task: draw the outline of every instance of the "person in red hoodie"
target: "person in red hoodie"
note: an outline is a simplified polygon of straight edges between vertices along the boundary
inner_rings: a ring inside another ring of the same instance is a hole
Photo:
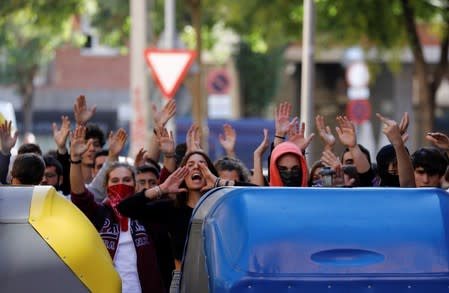
[[[271,154],[269,172],[270,176],[269,181],[269,186],[286,186],[307,187],[307,178],[308,170],[306,161],[299,147],[295,144],[287,141],[279,144],[274,148]]]

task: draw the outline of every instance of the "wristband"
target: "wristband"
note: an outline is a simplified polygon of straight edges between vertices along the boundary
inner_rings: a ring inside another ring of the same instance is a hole
[[[217,177],[215,181],[214,187],[219,187],[219,185],[221,178],[219,177]]]
[[[164,153],[164,156],[167,158],[172,158],[176,157],[176,153],[175,152],[172,152],[168,153]]]
[[[157,195],[156,199],[159,200],[162,198],[163,194],[163,193],[159,185],[156,185],[157,191],[158,191],[158,195]]]
[[[69,160],[71,164],[80,164],[82,160],[80,158],[78,161],[74,161],[70,158]]]
[[[281,136],[275,135],[275,138],[284,139],[285,139],[285,136]]]

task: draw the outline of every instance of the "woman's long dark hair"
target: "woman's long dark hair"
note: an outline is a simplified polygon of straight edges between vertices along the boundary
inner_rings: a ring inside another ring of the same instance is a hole
[[[211,160],[207,154],[202,151],[191,151],[185,155],[180,164],[180,168],[181,167],[186,165],[189,158],[193,155],[198,154],[204,157],[205,160],[208,168],[214,175],[218,177],[218,173],[215,168],[212,161]],[[175,202],[175,206],[178,207],[185,206],[187,203],[187,192],[182,192],[184,193],[178,193],[176,196]],[[185,181],[183,181],[180,186],[182,188],[187,188]]]

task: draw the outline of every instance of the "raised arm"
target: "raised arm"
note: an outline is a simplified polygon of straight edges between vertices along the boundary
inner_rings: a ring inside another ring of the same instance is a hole
[[[269,145],[268,133],[268,129],[264,128],[263,130],[263,134],[264,136],[262,141],[258,147],[256,149],[253,154],[253,174],[251,178],[250,182],[256,185],[263,186],[265,185],[264,175],[263,174],[263,170],[262,157],[266,150],[268,149]]]
[[[61,125],[59,129],[58,126],[54,121],[52,124],[52,128],[53,138],[56,145],[57,151],[57,159],[61,164],[63,168],[63,181],[61,187],[61,189],[65,195],[70,194],[70,167],[69,156],[67,148],[67,143],[68,137],[70,133],[70,121],[68,116],[61,116]]]
[[[88,189],[92,192],[94,196],[97,201],[102,201],[106,197],[105,182],[105,175],[106,171],[112,163],[119,160],[119,155],[123,150],[125,146],[128,137],[126,132],[122,127],[115,132],[110,131],[108,139],[109,146],[108,157],[104,164],[96,175],[88,185]]]
[[[439,132],[429,132],[428,134],[427,132],[426,139],[428,140],[434,145],[443,151],[449,156],[449,138],[446,134]]]
[[[71,165],[70,170],[70,174],[71,192],[75,194],[80,194],[85,192],[85,189],[83,177],[81,169],[81,158],[82,154],[86,152],[91,144],[92,144],[92,140],[89,140],[86,144],[85,136],[86,128],[83,126],[77,126],[71,135],[70,157]]]
[[[187,149],[186,153],[197,150],[202,151],[201,144],[200,146],[201,140],[201,131],[198,125],[194,123],[195,124],[192,124],[188,131],[186,135],[186,141]]]
[[[161,127],[165,127],[167,123],[171,118],[175,116],[176,112],[176,103],[174,99],[172,99],[166,103],[161,110],[158,110],[157,106],[154,102],[151,105],[152,116],[154,125],[154,130],[155,130]],[[156,162],[158,162],[160,155],[159,144],[155,133],[153,133],[150,138],[150,144],[146,156]]]
[[[275,110],[275,129],[274,146],[276,146],[281,143],[285,141],[286,135],[289,128],[290,122],[290,118],[292,107],[291,103],[286,102],[282,102]]]
[[[325,121],[323,116],[318,114],[315,118],[315,122],[316,128],[320,137],[324,144],[324,151],[328,150],[333,151],[336,141],[335,137],[332,132],[331,129],[328,125],[325,125]]]
[[[156,135],[160,151],[163,153],[163,164],[167,171],[171,173],[176,170],[176,157],[174,140],[172,131],[168,132],[168,130],[164,127],[160,127],[156,129]]]
[[[288,130],[288,141],[293,142],[301,150],[303,154],[305,153],[306,149],[310,144],[312,140],[315,135],[314,133],[309,134],[309,136],[305,137],[305,124],[304,122],[299,125],[299,121],[297,119],[293,119],[294,123],[290,124],[290,126]]]
[[[15,145],[17,141],[18,136],[18,132],[16,131],[12,135],[12,121],[5,120],[0,126],[0,140],[1,144],[0,161],[0,182],[5,185],[6,183],[11,154],[11,150]]]
[[[396,154],[398,175],[399,175],[399,182],[401,187],[416,187],[415,183],[414,172],[413,166],[411,161],[410,156],[406,149],[404,142],[409,136],[405,133],[401,134],[400,129],[396,121],[385,118],[381,114],[377,113],[376,115],[384,126],[382,131],[387,137],[391,144],[392,144]]]
[[[352,155],[354,160],[354,164],[356,168],[357,172],[361,174],[369,171],[371,167],[370,163],[365,155],[361,150],[357,142],[355,128],[354,124],[345,116],[339,116],[336,118],[338,126],[336,127],[336,131],[340,142],[348,148]]]
[[[223,128],[224,134],[220,133],[219,136],[219,141],[221,145],[225,151],[226,155],[230,157],[237,158],[235,151],[235,147],[237,136],[235,129],[230,125],[229,124],[225,124],[224,123]]]
[[[74,115],[76,122],[76,124],[82,126],[86,126],[89,120],[92,118],[96,111],[96,105],[92,106],[93,107],[89,109],[87,105],[86,98],[83,94],[77,97],[77,98],[74,105]]]

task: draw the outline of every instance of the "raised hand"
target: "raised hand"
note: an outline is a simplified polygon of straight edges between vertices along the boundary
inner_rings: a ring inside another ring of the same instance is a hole
[[[215,183],[218,177],[213,174],[205,163],[200,163],[199,162],[198,167],[202,175],[206,182],[206,185],[200,190],[203,192],[215,187]]]
[[[18,131],[16,131],[12,136],[12,121],[5,120],[0,126],[0,134],[1,148],[1,152],[5,155],[10,155],[11,150],[15,145],[17,141],[18,135]]]
[[[399,124],[399,128],[401,136],[403,137],[403,141],[406,142],[406,140],[404,140],[404,136],[407,132],[407,131],[409,124],[409,117],[408,112],[404,112],[404,113]],[[408,135],[406,137],[408,140]]]
[[[298,120],[295,120],[295,123],[290,125],[289,129],[288,130],[288,140],[293,143],[297,145],[300,150],[304,152],[311,142],[315,134],[311,133],[309,136],[305,137],[305,124],[304,122],[300,125]]]
[[[324,164],[326,166],[330,167],[335,170],[337,167],[342,165],[340,159],[330,150],[326,150],[322,152],[321,160]]]
[[[225,151],[227,155],[232,157],[236,157],[235,151],[235,147],[237,135],[235,130],[232,126],[228,124],[224,124],[223,126],[224,134],[219,133],[219,140],[221,145]]]
[[[186,136],[187,153],[193,151],[199,150],[201,151],[202,150],[200,145],[201,139],[201,133],[198,125],[196,124],[192,124],[187,133]]]
[[[408,133],[404,133],[401,137],[401,131],[399,125],[394,120],[388,119],[384,117],[379,113],[376,113],[376,115],[384,126],[382,130],[383,133],[385,134],[392,145],[395,146],[403,144],[407,139],[408,137]]]
[[[286,134],[289,128],[290,122],[290,118],[292,107],[291,103],[286,102],[282,102],[275,110],[275,135],[280,137],[284,137]]]
[[[263,131],[264,137],[262,141],[256,149],[255,148],[254,155],[257,155],[258,157],[262,157],[266,150],[268,149],[269,145],[268,133],[268,129],[264,128]]]
[[[177,169],[159,186],[162,192],[166,194],[173,193],[187,192],[187,188],[179,188],[180,184],[184,181],[185,177],[189,174],[189,169],[185,166],[184,166]]]
[[[449,137],[445,134],[438,132],[430,132],[426,134],[426,139],[433,143],[435,146],[445,151],[449,151]]]
[[[112,131],[109,134],[109,158],[112,160],[118,160],[119,155],[124,148],[126,143],[126,141],[128,136],[126,132],[123,128],[119,128],[114,134]]]
[[[320,137],[324,144],[326,149],[332,150],[335,145],[336,141],[335,137],[332,132],[329,126],[325,124],[324,117],[321,115],[317,115],[315,118],[315,124],[318,131]]]
[[[90,119],[92,118],[96,111],[96,105],[95,105],[90,109],[88,109],[85,96],[83,95],[79,95],[81,96],[78,96],[74,105],[74,114],[77,126],[78,125],[85,126]]]
[[[155,130],[156,135],[159,146],[160,151],[165,155],[168,154],[173,154],[175,151],[175,145],[172,131],[168,132],[168,130],[164,127],[156,127]]]
[[[251,183],[261,186],[265,185],[264,184],[264,180],[262,162],[262,157],[266,150],[268,149],[269,145],[268,133],[268,129],[264,128],[263,131],[264,138],[260,144],[255,150],[253,154],[253,176],[251,176]]]
[[[86,132],[86,127],[82,126],[77,126],[73,132],[71,133],[70,140],[71,138],[70,151],[71,158],[73,161],[77,161],[81,159],[82,154],[84,154],[88,149],[92,143],[93,143],[91,138],[86,144],[85,134]]]
[[[145,155],[147,151],[143,148],[140,148],[138,152],[135,157],[134,161],[134,165],[135,167],[139,167],[145,164]]]
[[[58,126],[54,121],[52,124],[53,138],[57,147],[58,152],[61,154],[65,154],[67,151],[67,140],[70,133],[70,121],[68,117],[69,116],[61,116],[61,126],[58,130]]]
[[[345,116],[337,116],[336,120],[339,126],[340,127],[336,127],[336,131],[339,139],[342,144],[350,148],[355,147],[357,143],[355,127],[353,123]]]
[[[161,111],[158,111],[157,107],[155,103],[152,103],[151,109],[152,111],[152,115],[155,126],[156,127],[164,127],[169,120],[176,114],[176,104],[175,99],[172,99],[168,102],[167,102]]]

